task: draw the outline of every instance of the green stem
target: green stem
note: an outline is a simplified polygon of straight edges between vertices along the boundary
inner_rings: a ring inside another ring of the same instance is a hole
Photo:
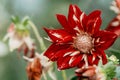
[[[62,72],[63,80],[67,80],[67,76],[65,70],[62,70]]]
[[[39,34],[39,33],[36,27],[32,21],[28,21],[29,24],[32,28],[35,34],[37,39],[39,42],[41,50],[43,51],[47,48],[46,47],[42,38]]]

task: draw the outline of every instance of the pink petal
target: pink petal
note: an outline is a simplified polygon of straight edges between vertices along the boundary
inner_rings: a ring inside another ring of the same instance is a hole
[[[52,40],[54,42],[63,43],[67,42],[71,42],[73,40],[72,36],[63,29],[56,30],[44,28],[44,29]]]
[[[86,76],[91,77],[95,75],[96,74],[95,69],[95,68],[91,69],[87,69],[82,75],[82,76]]]
[[[11,23],[9,29],[8,27],[8,32],[13,32],[15,29],[15,27],[13,23]]]
[[[100,18],[101,11],[97,10],[95,11],[94,11],[88,15],[87,20],[86,27],[86,31],[89,33],[93,34],[99,31],[100,26],[102,21],[101,20],[101,16]]]
[[[115,41],[117,37],[117,35],[112,32],[108,31],[104,31],[106,30],[102,31],[99,31],[98,34],[96,34],[94,35],[95,39],[94,45],[96,45],[94,46],[100,48],[104,50],[110,47]]]

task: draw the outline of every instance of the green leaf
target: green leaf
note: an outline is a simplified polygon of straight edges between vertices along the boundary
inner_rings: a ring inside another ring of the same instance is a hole
[[[20,22],[19,17],[17,16],[12,16],[11,19],[14,24],[16,24]]]
[[[77,80],[78,77],[76,76],[71,79],[72,80]]]
[[[111,79],[115,77],[116,71],[115,73],[116,67],[113,62],[109,62],[105,65],[104,66],[104,71],[107,75],[107,79],[108,78],[107,80],[109,79],[110,78]]]
[[[29,17],[27,16],[23,18],[22,23],[25,27],[26,26],[28,25]]]

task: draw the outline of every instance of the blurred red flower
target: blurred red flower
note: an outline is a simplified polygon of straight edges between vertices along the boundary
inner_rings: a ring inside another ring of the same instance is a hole
[[[112,2],[112,6],[111,4],[110,9],[114,11],[116,14],[117,12],[117,16],[110,21],[107,28],[105,29],[112,32],[113,32],[119,36],[120,36],[120,0],[115,0]]]
[[[57,18],[60,23],[63,27],[62,29],[50,29],[44,28],[45,32],[46,31],[52,42],[52,45],[45,51],[44,55],[48,57],[51,61],[57,61],[58,69],[63,70],[61,69],[66,69],[74,67],[81,67],[91,65],[97,65],[100,59],[102,59],[103,64],[107,63],[107,59],[104,50],[110,47],[114,42],[117,37],[117,35],[109,31],[99,29],[102,21],[100,16],[101,12],[98,10],[93,11],[93,12],[88,15],[87,15],[78,8],[78,6],[74,5],[70,5],[69,7],[68,20],[64,15],[58,14],[57,13]]]
[[[107,28],[105,29],[112,32],[113,32],[117,35],[120,36],[120,15],[116,16],[113,20],[111,20]]]

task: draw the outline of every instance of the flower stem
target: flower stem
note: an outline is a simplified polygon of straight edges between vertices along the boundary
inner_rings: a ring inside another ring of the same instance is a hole
[[[67,76],[65,70],[62,70],[62,72],[63,80],[67,80]]]
[[[28,21],[29,24],[32,28],[36,36],[36,37],[39,42],[41,50],[43,51],[47,48],[46,47],[44,43],[43,38],[40,36],[38,31],[36,27],[32,21]]]

